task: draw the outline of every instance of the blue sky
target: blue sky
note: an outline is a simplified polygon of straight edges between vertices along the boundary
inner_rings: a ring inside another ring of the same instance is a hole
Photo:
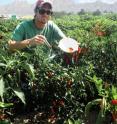
[[[82,3],[87,2],[91,2],[100,1],[104,2],[109,3],[117,2],[117,0],[74,0],[74,1]],[[0,0],[0,5],[11,3],[13,0]],[[26,0],[30,3],[35,3],[37,1],[35,0]]]

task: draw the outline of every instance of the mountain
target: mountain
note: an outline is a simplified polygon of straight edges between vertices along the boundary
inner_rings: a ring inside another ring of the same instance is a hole
[[[32,15],[33,13],[33,9],[34,5],[33,4],[29,4],[26,0],[15,0],[11,3],[6,5],[1,5],[0,8],[0,13],[1,15],[10,14],[15,14],[20,16],[27,15]]]
[[[86,11],[90,11],[90,12],[94,11],[99,10],[103,12],[103,11],[112,12],[117,12],[117,2],[113,4],[109,4],[98,1],[91,3],[76,3],[72,0],[54,0],[54,3],[53,10],[58,12],[62,11],[69,12],[76,12],[74,13],[81,11],[79,10],[84,9]],[[34,15],[34,9],[35,5],[34,4],[30,4],[25,0],[15,0],[11,3],[6,5],[0,5],[0,15],[9,14],[15,14],[19,16],[30,15]]]

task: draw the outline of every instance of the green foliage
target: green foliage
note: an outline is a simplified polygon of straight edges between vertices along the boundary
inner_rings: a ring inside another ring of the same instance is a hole
[[[5,91],[5,87],[4,84],[5,84],[3,80],[4,79],[0,79],[0,95],[3,102],[3,95]]]
[[[13,103],[6,103],[0,102],[0,108],[5,108],[13,106]]]
[[[0,120],[0,124],[9,124],[11,123],[7,120]]]
[[[112,86],[112,99],[115,99],[116,101],[117,97],[117,87]]]
[[[26,104],[25,101],[25,96],[23,92],[19,89],[13,89],[14,93],[19,97],[24,104]]]
[[[117,88],[115,84],[113,85],[108,84],[107,82],[105,83],[101,80],[103,79],[100,79],[95,76],[93,76],[93,78],[89,76],[87,76],[88,80],[91,82],[95,83],[96,87],[98,91],[99,96],[103,97],[101,98],[95,99],[89,102],[88,103],[85,108],[85,113],[87,117],[91,109],[91,107],[95,105],[96,106],[100,106],[100,108],[99,113],[97,117],[96,124],[100,124],[103,123],[103,122],[106,118],[106,113],[109,112],[117,111],[117,103],[115,103],[117,98]]]
[[[76,120],[72,119],[69,119],[63,123],[66,124],[82,124],[81,120],[80,119]]]
[[[86,13],[79,15],[60,16],[62,18],[54,18],[55,23],[56,22],[66,35],[75,39],[80,43],[80,48],[83,48],[87,51],[84,53],[80,53],[79,56],[78,61],[75,63],[66,64],[63,58],[63,54],[54,58],[50,60],[50,56],[48,57],[51,51],[44,47],[39,46],[35,48],[29,53],[25,51],[16,51],[15,53],[11,53],[8,49],[7,43],[11,36],[12,32],[16,26],[20,21],[18,20],[11,21],[11,20],[2,21],[1,19],[0,28],[4,39],[0,39],[0,95],[2,99],[2,103],[4,101],[9,103],[10,102],[14,104],[19,103],[19,99],[26,105],[31,104],[31,107],[35,110],[39,110],[43,108],[43,111],[47,112],[47,110],[50,115],[54,115],[62,120],[67,124],[79,124],[85,120],[81,120],[84,116],[85,105],[89,102],[95,99],[99,98],[99,95],[103,96],[109,94],[110,98],[116,98],[116,89],[112,87],[112,92],[107,93],[102,84],[106,82],[113,85],[117,83],[117,65],[116,67],[117,60],[117,43],[116,39],[117,35],[117,26],[116,15],[103,15],[94,16],[90,14],[84,14]]]

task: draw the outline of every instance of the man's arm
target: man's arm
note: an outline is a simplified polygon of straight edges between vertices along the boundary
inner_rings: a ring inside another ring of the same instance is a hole
[[[21,41],[19,42],[11,40],[8,42],[9,50],[14,51],[14,50],[18,50],[28,47],[30,44],[30,39],[26,39],[28,40]]]
[[[11,51],[18,50],[25,48],[29,46],[37,45],[41,44],[45,44],[44,43],[46,40],[45,36],[41,35],[36,35],[36,36],[30,39],[27,39],[19,42],[12,40],[11,39],[8,43],[9,48]]]

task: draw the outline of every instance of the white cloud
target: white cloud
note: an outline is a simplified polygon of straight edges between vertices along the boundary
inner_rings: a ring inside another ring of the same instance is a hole
[[[36,3],[37,0],[26,0],[30,3]]]
[[[107,3],[112,3],[117,2],[117,0],[74,0],[77,2],[83,3],[90,2],[101,1]]]
[[[76,1],[78,4],[79,2],[82,3],[93,2],[97,1],[101,1],[107,3],[112,3],[117,2],[117,0],[73,0]],[[15,0],[0,0],[0,5],[5,4],[7,4],[13,2]],[[26,0],[30,3],[36,3],[37,0]],[[23,0],[21,0],[21,1],[22,1]]]

